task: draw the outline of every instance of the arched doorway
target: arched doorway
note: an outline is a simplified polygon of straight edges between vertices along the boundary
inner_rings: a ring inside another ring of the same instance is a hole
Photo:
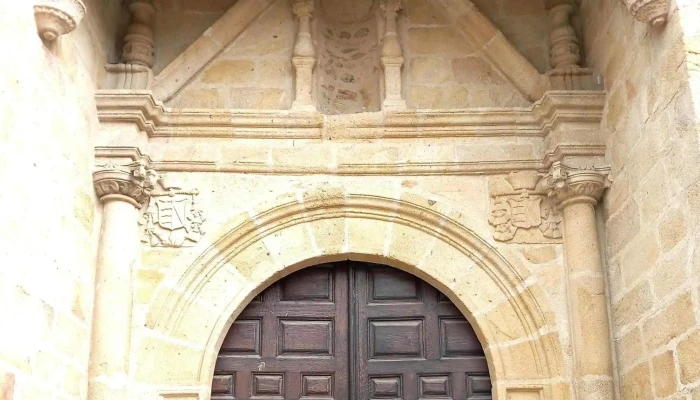
[[[472,327],[453,303],[442,293],[414,275],[387,266],[360,262],[344,261],[307,268],[292,274],[275,283],[255,298],[234,321],[223,342],[216,363],[212,385],[212,399],[359,399],[491,399],[491,384],[487,363],[482,347]]]

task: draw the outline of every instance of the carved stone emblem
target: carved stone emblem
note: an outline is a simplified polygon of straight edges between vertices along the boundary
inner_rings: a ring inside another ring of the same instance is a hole
[[[148,243],[153,247],[190,247],[195,245],[203,235],[202,225],[205,220],[203,212],[196,206],[196,197],[199,193],[197,189],[189,190],[183,190],[178,184],[172,184],[165,179],[158,180],[162,189],[152,192],[148,206],[143,215],[141,223],[144,228],[142,242]]]
[[[516,172],[504,177],[498,177],[492,180],[489,185],[491,198],[491,213],[488,220],[493,229],[494,238],[498,241],[520,243],[544,243],[557,242],[562,236],[560,229],[561,217],[552,200],[548,197],[540,175],[532,172]]]

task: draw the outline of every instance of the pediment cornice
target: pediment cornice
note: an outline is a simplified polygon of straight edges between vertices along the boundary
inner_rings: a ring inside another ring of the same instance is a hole
[[[131,145],[152,156],[152,166],[161,172],[209,172],[275,174],[372,175],[467,175],[498,174],[525,170],[546,172],[555,161],[590,160],[598,162],[604,157],[605,147],[600,132],[605,93],[601,91],[551,91],[530,107],[439,110],[397,110],[360,114],[326,115],[311,111],[271,110],[177,109],[166,107],[149,92],[101,91],[96,96],[98,115],[102,127],[97,152],[100,157],[115,158],[133,157]]]
[[[149,91],[97,91],[96,98],[98,116],[101,123],[133,123],[150,137],[173,137],[190,138],[194,137],[272,139],[369,139],[392,138],[439,138],[519,136],[543,137],[563,123],[600,124],[604,105],[604,91],[551,91],[530,107],[453,109],[449,110],[389,110],[371,113],[336,115],[326,115],[313,111],[276,110],[194,109],[168,108]]]

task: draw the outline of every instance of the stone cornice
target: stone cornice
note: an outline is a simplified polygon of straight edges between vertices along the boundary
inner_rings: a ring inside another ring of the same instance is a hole
[[[93,174],[93,178],[95,191],[99,199],[104,202],[114,200],[124,201],[139,209],[148,201],[149,195],[154,186],[157,176],[154,170],[150,169],[145,160],[140,160],[127,165],[118,165],[111,163],[99,166]]]
[[[327,116],[311,111],[281,110],[262,111],[256,110],[196,109],[173,109],[156,100],[150,91],[124,91],[98,91],[96,98],[99,119],[101,123],[133,123],[150,137],[180,137],[184,138],[201,137],[225,138],[280,139],[344,139],[441,138],[523,136],[544,137],[563,123],[587,124],[596,128],[600,123],[604,106],[604,91],[551,91],[529,108],[485,108],[454,110],[400,110],[336,116]]]
[[[584,202],[595,205],[602,197],[603,193],[610,183],[609,179],[610,167],[573,168],[564,165],[560,162],[554,162],[551,168],[549,174],[546,178],[546,188],[549,196],[555,199],[561,208],[565,208],[567,205]]]

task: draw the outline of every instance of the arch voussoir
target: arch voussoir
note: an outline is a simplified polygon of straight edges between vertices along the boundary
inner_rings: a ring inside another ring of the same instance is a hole
[[[368,190],[321,185],[310,189],[286,194],[257,204],[228,224],[229,230],[190,266],[167,278],[162,290],[156,294],[148,319],[148,326],[165,337],[201,343],[201,352],[187,353],[199,367],[187,377],[177,374],[157,383],[177,388],[184,382],[206,385],[211,381],[215,359],[224,336],[234,320],[251,299],[275,281],[299,269],[321,263],[349,259],[387,264],[418,276],[446,294],[469,320],[485,348],[497,398],[507,398],[503,390],[542,390],[546,399],[550,399],[551,385],[561,379],[562,351],[557,341],[541,339],[548,309],[544,298],[536,297],[523,281],[530,275],[519,266],[510,264],[490,245],[467,227],[468,219],[451,205],[417,193],[386,190]],[[149,355],[138,368],[147,370],[172,361],[174,356],[168,349],[142,348]],[[519,381],[528,383],[519,389]],[[525,370],[515,364],[530,366]]]

